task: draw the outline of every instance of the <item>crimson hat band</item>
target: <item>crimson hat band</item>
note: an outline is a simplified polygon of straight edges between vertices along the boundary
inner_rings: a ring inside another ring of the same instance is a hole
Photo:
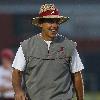
[[[40,13],[39,16],[40,17],[46,16],[55,15],[59,16],[59,12],[56,10],[47,10],[47,11]]]

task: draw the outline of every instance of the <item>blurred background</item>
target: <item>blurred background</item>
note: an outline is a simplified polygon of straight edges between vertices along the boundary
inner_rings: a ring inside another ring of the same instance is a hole
[[[100,100],[100,69],[99,71],[100,63],[100,0],[54,0],[0,0],[0,50],[2,50],[4,48],[10,48],[16,52],[20,44],[20,42],[27,38],[40,32],[37,27],[33,26],[32,27],[31,20],[32,22],[32,17],[38,16],[39,9],[42,4],[45,3],[54,3],[60,11],[61,15],[68,16],[70,17],[70,20],[68,22],[61,25],[59,31],[62,34],[64,34],[68,36],[72,40],[77,42],[77,48],[79,52],[80,56],[85,67],[84,74],[85,94],[85,100]]]

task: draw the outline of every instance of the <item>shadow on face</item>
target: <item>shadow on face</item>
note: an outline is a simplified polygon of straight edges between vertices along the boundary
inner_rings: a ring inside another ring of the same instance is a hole
[[[40,18],[39,20],[39,24],[46,23],[55,23],[59,24],[60,18]]]

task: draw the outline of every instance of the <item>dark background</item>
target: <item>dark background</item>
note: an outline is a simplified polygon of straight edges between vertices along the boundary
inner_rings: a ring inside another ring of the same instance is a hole
[[[66,23],[62,24],[59,30],[60,33],[62,34],[66,34],[69,38],[70,39],[77,42],[77,48],[79,52],[81,58],[85,68],[84,73],[85,91],[92,92],[100,92],[100,69],[99,71],[100,63],[100,0],[54,0],[20,0],[0,0],[0,50],[1,50],[8,47],[13,49],[16,52],[19,46],[19,43],[25,39],[26,39],[31,36],[39,33],[39,29],[31,24],[32,17],[38,16],[39,9],[42,4],[47,3],[54,3],[60,11],[61,15],[68,16],[70,17],[70,20]],[[98,99],[94,99],[96,100],[100,100],[100,98]]]

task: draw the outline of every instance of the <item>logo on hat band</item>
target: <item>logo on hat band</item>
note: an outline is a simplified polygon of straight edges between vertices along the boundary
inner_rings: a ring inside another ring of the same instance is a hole
[[[39,17],[47,16],[54,15],[59,15],[59,12],[56,10],[48,10],[39,14]]]

